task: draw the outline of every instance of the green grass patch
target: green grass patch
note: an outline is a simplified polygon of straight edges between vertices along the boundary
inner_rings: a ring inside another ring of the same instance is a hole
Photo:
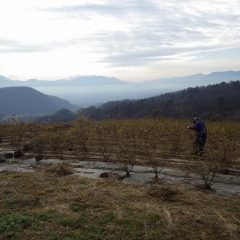
[[[24,215],[20,213],[11,213],[9,214],[4,216],[0,218],[0,234],[4,234],[2,235],[8,234],[13,232],[17,232],[22,230],[23,229],[29,228],[31,227],[33,223],[33,219],[30,217],[26,215]]]
[[[60,216],[59,215],[56,211],[50,210],[48,211],[46,211],[38,213],[35,217],[37,220],[43,221],[47,221],[56,219]]]

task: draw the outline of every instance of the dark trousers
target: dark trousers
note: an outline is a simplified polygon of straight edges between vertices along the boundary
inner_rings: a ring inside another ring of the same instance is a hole
[[[195,153],[198,154],[199,154],[199,153],[204,151],[204,147],[206,142],[207,137],[207,133],[199,133],[196,135],[196,139],[194,141]]]

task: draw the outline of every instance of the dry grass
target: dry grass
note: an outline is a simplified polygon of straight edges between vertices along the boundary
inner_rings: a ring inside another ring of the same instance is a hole
[[[210,239],[232,240],[239,239],[240,229],[240,197],[221,197],[213,194],[187,190],[181,187],[156,184],[139,187],[127,185],[116,181],[100,180],[93,180],[72,176],[57,176],[43,170],[32,174],[1,173],[0,192],[0,233],[1,239],[100,239],[187,239],[191,240],[200,239],[212,240]]]
[[[72,166],[66,163],[61,163],[59,164],[53,165],[45,170],[48,172],[54,174],[58,176],[65,176],[70,175],[74,173],[74,170]]]

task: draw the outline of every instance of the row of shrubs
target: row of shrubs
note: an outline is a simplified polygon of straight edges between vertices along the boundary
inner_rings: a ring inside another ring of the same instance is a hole
[[[67,158],[74,157],[83,160],[90,160],[97,159],[103,161],[117,162],[126,173],[126,177],[129,177],[136,162],[152,166],[157,178],[161,168],[171,163],[169,159],[176,158],[184,159],[181,165],[186,170],[200,174],[205,183],[209,187],[213,183],[216,172],[228,173],[234,164],[239,152],[240,147],[239,140],[240,127],[238,123],[234,122],[208,122],[208,139],[203,156],[195,156],[192,147],[192,142],[194,139],[194,133],[186,130],[186,126],[190,123],[184,120],[160,119],[111,120],[97,122],[82,119],[68,124],[40,124],[30,123],[26,124],[19,122],[9,125],[0,125],[2,143],[9,144],[14,148],[14,151],[20,155],[27,152],[34,155],[38,161],[47,156],[55,156],[61,158]]]

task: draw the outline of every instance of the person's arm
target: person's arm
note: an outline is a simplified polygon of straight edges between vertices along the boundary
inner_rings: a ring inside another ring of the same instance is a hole
[[[187,129],[190,130],[197,130],[197,126],[198,128],[197,123],[196,123],[192,126],[188,126]]]

